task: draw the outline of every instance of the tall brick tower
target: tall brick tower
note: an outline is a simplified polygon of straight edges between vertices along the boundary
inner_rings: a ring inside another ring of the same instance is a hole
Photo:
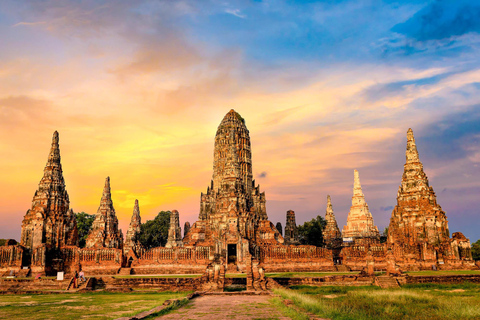
[[[59,136],[56,130],[53,135],[51,147],[46,166],[45,165],[44,174],[34,195],[31,208],[27,212],[22,222],[21,245],[31,250],[45,245],[47,250],[56,249],[66,245],[78,245],[78,235],[75,215],[69,207],[69,198],[66,188],[62,170],[59,143]]]

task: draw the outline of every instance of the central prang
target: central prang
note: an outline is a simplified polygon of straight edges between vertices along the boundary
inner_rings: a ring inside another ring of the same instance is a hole
[[[242,253],[266,241],[273,241],[278,244],[284,242],[282,237],[271,222],[267,220],[265,192],[260,192],[259,185],[255,186],[252,173],[251,146],[249,132],[242,117],[232,109],[225,116],[219,126],[215,138],[213,172],[212,181],[206,192],[201,194],[199,221],[194,224],[183,240],[184,246],[214,246],[216,253],[226,256],[229,261],[241,264],[244,260]]]

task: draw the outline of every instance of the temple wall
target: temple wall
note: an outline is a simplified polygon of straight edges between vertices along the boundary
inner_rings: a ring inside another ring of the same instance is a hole
[[[275,246],[264,246],[260,247],[260,258],[263,268],[268,272],[320,271],[335,270],[333,262],[333,258],[331,250],[313,246],[289,246],[279,245]]]
[[[23,252],[24,250],[22,246],[18,245],[10,245],[8,246],[4,246],[0,247],[0,274],[9,275],[10,271],[18,272],[21,269],[22,265]]]
[[[346,266],[353,271],[361,271],[367,264],[367,256],[369,251],[371,252],[374,264],[374,269],[379,271],[381,270],[385,270],[387,265],[386,262],[386,251],[384,245],[379,245],[375,246],[353,246],[347,247],[343,247],[340,254],[342,258],[342,265]]]
[[[209,247],[197,246],[199,247],[187,248],[181,247],[169,248],[159,247],[140,251],[138,259],[133,261],[131,266],[134,274],[149,274],[158,273],[162,274],[181,273],[203,273],[206,267],[210,262],[210,258],[213,257],[213,250]]]

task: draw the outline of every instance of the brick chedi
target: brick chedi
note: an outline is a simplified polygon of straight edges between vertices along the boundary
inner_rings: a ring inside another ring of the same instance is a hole
[[[341,247],[342,243],[342,236],[337,223],[334,213],[331,201],[330,195],[327,195],[327,205],[325,217],[326,223],[325,229],[323,231],[323,236],[324,242],[327,248],[337,248]]]
[[[397,194],[397,205],[394,207],[390,221],[388,233],[388,244],[393,250],[397,261],[404,264],[407,268],[414,264],[423,264],[429,269],[433,263],[443,264],[448,260],[456,260],[449,235],[448,221],[445,213],[437,202],[436,195],[429,183],[418,154],[413,131],[409,128],[407,136],[406,161],[402,181]],[[455,238],[465,238],[462,234]],[[470,259],[472,256],[462,258]]]
[[[294,245],[300,244],[299,243],[298,234],[298,230],[296,225],[295,212],[292,210],[288,210],[286,214],[286,222],[284,230],[284,236],[285,244]]]
[[[123,236],[121,230],[118,229],[118,220],[116,216],[111,197],[110,178],[107,176],[100,204],[98,209],[90,232],[86,240],[86,247],[100,247],[122,249],[123,247]]]
[[[181,229],[179,219],[179,213],[177,210],[173,210],[170,215],[170,220],[168,232],[168,238],[165,247],[170,248],[175,247],[179,247],[183,246],[181,231]]]
[[[128,253],[132,249],[136,252],[140,245],[137,239],[137,235],[141,232],[141,220],[138,200],[135,200],[135,203],[131,220],[129,227],[127,231],[124,246],[124,253]]]
[[[251,146],[249,132],[242,117],[232,109],[226,115],[218,127],[215,138],[213,172],[212,180],[206,192],[201,194],[199,221],[195,222],[184,239],[184,246],[191,246],[199,245],[212,247],[217,254],[230,257],[238,257],[237,263],[244,261],[244,252],[249,251],[250,245],[283,242],[282,238],[271,222],[267,220],[265,193],[260,192],[260,187],[255,185],[252,173]]]
[[[31,209],[27,211],[22,223],[21,241],[21,245],[31,250],[41,246],[46,246],[47,249],[58,249],[63,246],[74,245],[78,245],[78,235],[75,215],[69,207],[69,198],[66,188],[62,170],[59,146],[59,136],[56,130],[53,135],[52,143],[46,166],[45,165],[44,174],[34,195]]]
[[[342,232],[343,240],[351,244],[362,244],[379,243],[380,237],[378,229],[374,224],[373,218],[365,199],[361,186],[358,171],[354,169],[354,183],[352,200],[352,204],[347,219],[347,223]]]

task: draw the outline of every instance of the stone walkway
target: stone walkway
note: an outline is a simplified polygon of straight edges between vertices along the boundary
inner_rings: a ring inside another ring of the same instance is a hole
[[[230,319],[237,319],[241,320],[254,319],[271,319],[286,320],[291,318],[282,315],[268,300],[273,297],[269,295],[207,295],[193,299],[188,305],[169,314],[156,318],[157,320],[173,319],[171,320],[190,319],[194,320],[199,319],[209,320]]]

